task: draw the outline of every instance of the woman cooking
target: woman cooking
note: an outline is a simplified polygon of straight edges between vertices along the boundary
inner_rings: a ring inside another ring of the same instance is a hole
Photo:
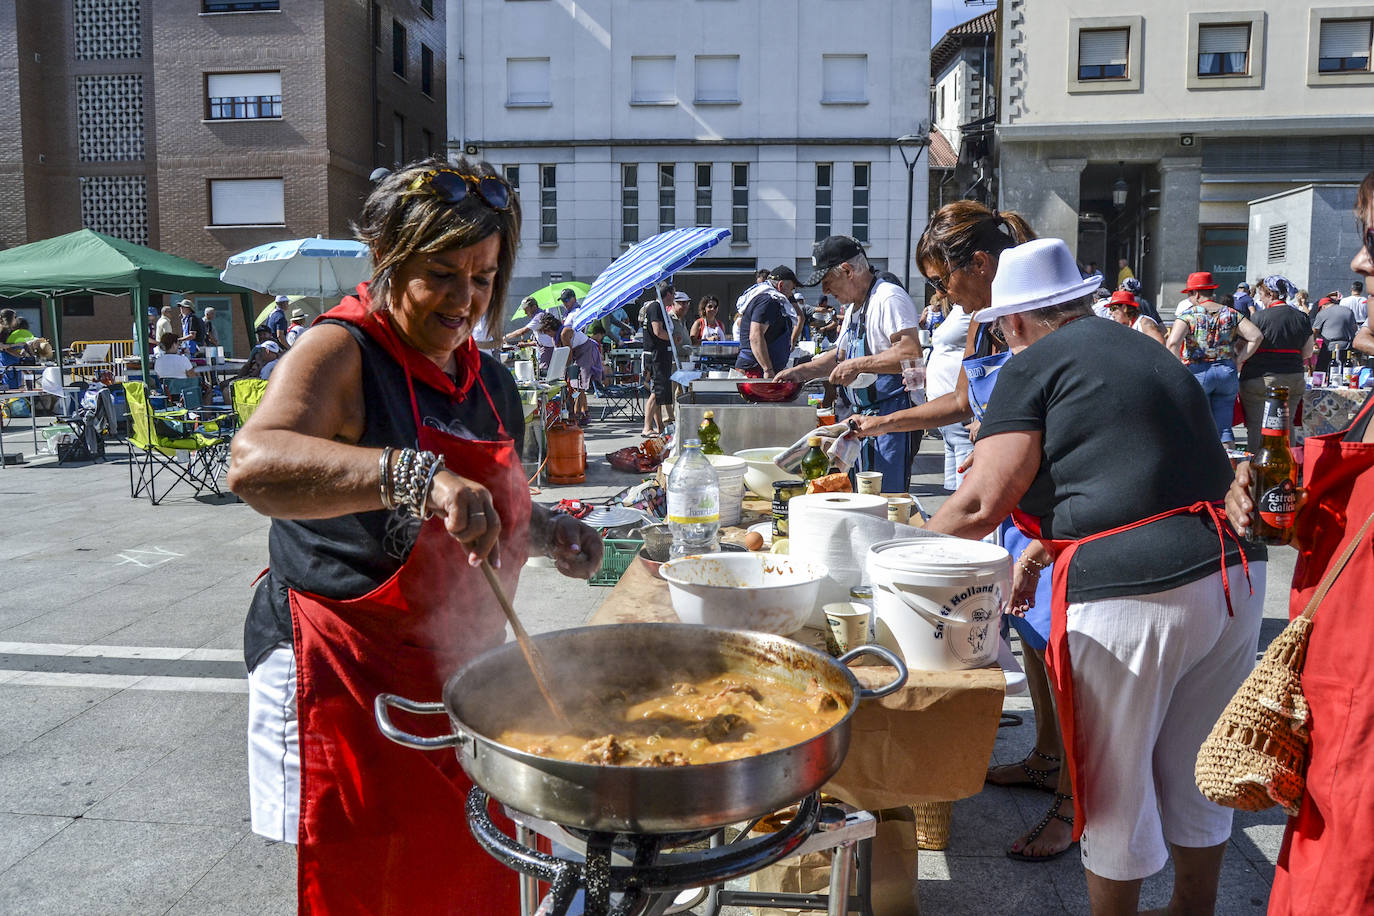
[[[1315,613],[1302,676],[1302,687],[1310,708],[1310,756],[1306,771],[1306,791],[1297,816],[1288,822],[1269,901],[1270,915],[1370,913],[1374,908],[1374,810],[1365,794],[1369,778],[1368,753],[1374,722],[1374,629],[1368,625],[1369,596],[1374,589],[1374,554],[1367,533]],[[1298,549],[1290,599],[1290,614],[1301,614],[1335,557],[1344,552],[1374,511],[1374,400],[1371,395],[1346,431],[1305,439],[1303,453],[1304,502],[1298,506],[1293,543]],[[1367,174],[1356,194],[1356,213],[1363,243],[1350,264],[1352,271],[1374,279],[1374,172]],[[1240,463],[1227,498],[1228,517],[1242,532],[1252,523],[1249,462]]]
[[[1217,442],[1205,396],[1186,370],[1161,355],[1155,343],[1115,322],[1094,320],[1087,297],[1098,278],[1083,280],[1065,243],[1043,238],[1003,253],[992,288],[992,307],[975,314],[975,321],[998,324],[1014,355],[1003,367],[986,409],[967,478],[926,526],[936,532],[982,538],[1015,508],[1018,525],[1055,552],[1053,619],[1047,661],[1052,674],[1077,805],[1076,822],[1093,914],[1135,913],[1142,879],[1162,869],[1172,853],[1176,876],[1169,913],[1212,913],[1232,812],[1204,800],[1192,779],[1197,748],[1253,662],[1263,604],[1263,548],[1242,547],[1218,507],[1231,477],[1227,457]],[[1134,485],[1122,486],[1122,464],[1131,468]],[[1112,360],[1084,359],[1083,353],[1112,353]]]
[[[273,518],[269,543],[271,568],[257,587],[244,632],[250,684],[249,756],[253,830],[270,838],[298,843],[299,912],[510,913],[517,906],[516,876],[478,848],[465,827],[464,800],[469,786],[451,753],[417,754],[383,738],[372,717],[372,700],[383,691],[437,700],[447,675],[504,639],[505,619],[478,565],[489,560],[510,593],[528,552],[550,555],[565,575],[585,578],[600,565],[601,542],[590,528],[532,505],[514,441],[522,436],[522,411],[510,373],[475,347],[471,332],[505,297],[519,237],[519,202],[486,162],[429,160],[390,173],[369,196],[356,229],[373,256],[373,279],[319,320],[275,373],[261,406],[234,439],[229,484],[253,508]]]

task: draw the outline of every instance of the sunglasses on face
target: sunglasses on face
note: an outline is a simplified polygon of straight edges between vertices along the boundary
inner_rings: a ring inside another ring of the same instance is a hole
[[[1363,234],[1363,245],[1370,258],[1374,260],[1374,226],[1365,226]]]
[[[425,172],[413,180],[408,189],[412,191],[423,191],[436,196],[445,203],[451,205],[457,204],[473,193],[494,210],[506,210],[510,203],[510,188],[503,180],[495,176],[476,176],[466,175],[450,169],[434,169]]]
[[[966,267],[971,263],[973,256],[971,255],[956,263],[943,277],[938,276],[927,279],[927,283],[940,293],[947,296],[949,295],[948,282],[952,278],[953,274]]]

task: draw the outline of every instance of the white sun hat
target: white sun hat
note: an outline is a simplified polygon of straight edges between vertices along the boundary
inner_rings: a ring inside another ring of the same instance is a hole
[[[1007,315],[1039,309],[1068,302],[1090,294],[1102,285],[1102,274],[1097,274],[1084,278],[1065,242],[1054,238],[1042,238],[1029,241],[1005,250],[999,255],[997,271],[992,284],[992,306],[973,313],[974,320],[986,323]]]

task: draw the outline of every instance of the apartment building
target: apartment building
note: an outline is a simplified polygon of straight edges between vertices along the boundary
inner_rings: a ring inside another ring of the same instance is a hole
[[[1276,0],[1212,0],[1203,11],[1183,0],[1139,4],[1122,0],[1066,0],[1052,4],[1005,0],[999,24],[1001,104],[997,134],[1001,206],[1025,212],[1039,233],[1066,238],[1083,263],[1095,262],[1115,278],[1118,258],[1125,258],[1164,313],[1170,314],[1189,271],[1211,269],[1226,293],[1238,280],[1263,274],[1267,264],[1247,262],[1249,202],[1306,185],[1358,181],[1374,164],[1374,70],[1370,66],[1374,3],[1340,6]],[[1298,284],[1323,283],[1325,278],[1294,276]]]
[[[0,5],[0,188],[8,204],[0,212],[0,246],[13,246],[86,227],[208,264],[221,265],[234,253],[265,242],[312,235],[344,237],[368,190],[372,169],[444,150],[446,103],[445,7],[431,0],[13,0]],[[64,302],[63,340],[128,336],[129,300],[69,296]],[[222,308],[216,320],[228,323],[237,309]],[[234,338],[246,344],[246,329],[235,327]],[[230,304],[203,296],[201,305]]]
[[[996,201],[992,150],[997,108],[995,67],[998,51],[996,38],[997,12],[994,8],[948,30],[931,50],[931,122],[932,128],[930,205],[933,210],[952,200],[971,198],[987,203]]]
[[[728,308],[759,266],[786,264],[808,270],[812,243],[831,233],[853,234],[867,245],[873,261],[903,275],[908,171],[895,138],[920,132],[928,96],[929,4],[865,0],[591,0],[570,4],[540,0],[449,0],[450,146],[496,163],[521,194],[525,225],[512,295],[562,279],[589,282],[628,246],[666,229],[699,225],[729,227],[733,235],[679,275],[680,287],[695,297],[713,292]],[[917,237],[924,226],[925,163],[913,170]]]

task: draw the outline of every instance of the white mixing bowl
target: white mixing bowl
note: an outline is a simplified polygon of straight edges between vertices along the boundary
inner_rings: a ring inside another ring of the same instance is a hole
[[[747,467],[744,480],[746,488],[755,495],[766,500],[771,500],[773,495],[773,484],[777,481],[800,478],[800,472],[790,473],[778,468],[773,459],[784,451],[786,447],[766,447],[746,449],[734,452],[735,457],[743,459]]]
[[[823,564],[796,560],[788,556],[758,553],[718,553],[683,557],[664,563],[659,574],[668,583],[671,601],[678,616],[683,622],[788,635],[802,628],[812,611],[821,582],[829,572]]]

